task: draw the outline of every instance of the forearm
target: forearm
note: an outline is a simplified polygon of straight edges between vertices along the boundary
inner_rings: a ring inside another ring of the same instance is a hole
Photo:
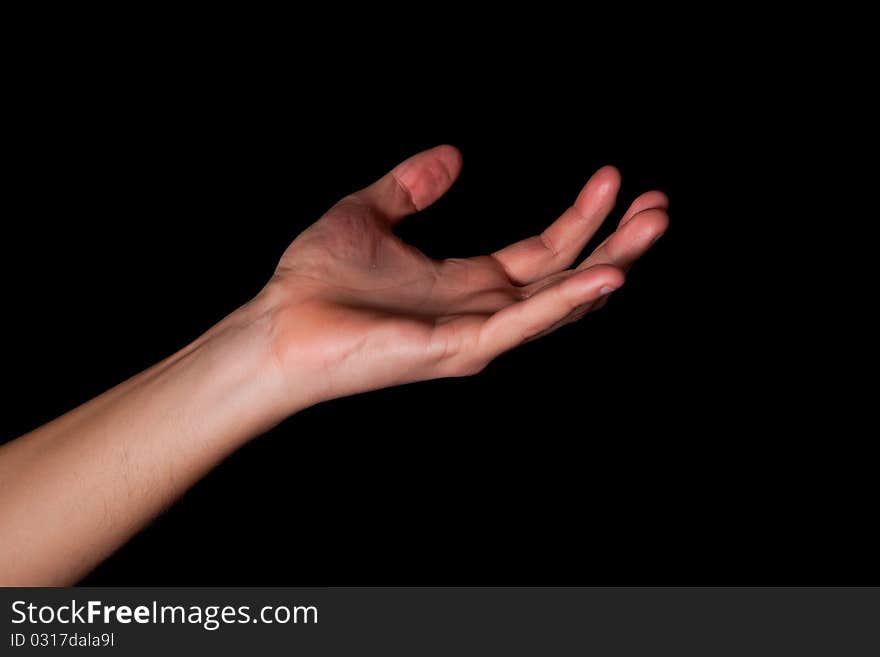
[[[298,408],[280,382],[271,344],[272,316],[265,304],[257,301],[244,307],[177,354],[41,428],[0,447],[0,585],[60,585],[75,582],[104,559],[233,450]]]

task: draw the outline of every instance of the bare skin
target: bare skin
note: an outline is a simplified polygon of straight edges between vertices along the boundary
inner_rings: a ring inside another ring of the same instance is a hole
[[[602,305],[609,294],[623,285],[626,271],[668,227],[667,198],[656,190],[636,198],[615,232],[579,264],[576,259],[613,207],[620,183],[618,171],[606,166],[592,176],[571,206],[540,235],[520,241],[487,256],[434,261],[393,235],[394,226],[405,217],[427,207],[445,193],[460,171],[462,158],[452,146],[441,146],[415,155],[369,187],[343,199],[289,245],[268,285],[251,301],[175,355],[56,420],[0,448],[0,585],[57,585],[73,583],[108,556],[228,454],[284,418],[319,402],[368,390],[434,378],[475,374],[499,354],[575,320]]]

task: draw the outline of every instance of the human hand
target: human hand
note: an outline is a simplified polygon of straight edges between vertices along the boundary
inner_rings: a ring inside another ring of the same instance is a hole
[[[446,191],[460,172],[460,156],[453,147],[443,146],[415,155],[371,186],[342,200],[289,246],[269,284],[258,296],[175,354],[59,418],[0,448],[0,585],[67,585],[80,578],[236,448],[299,409],[335,397],[412,381],[475,373],[500,353],[576,319],[597,307],[624,282],[624,272],[667,227],[666,197],[657,191],[636,198],[615,232],[575,269],[568,269],[614,205],[620,175],[610,166],[597,171],[572,206],[541,234],[482,257],[434,261],[394,236],[392,227],[404,217],[430,205]]]
[[[667,200],[663,192],[651,191],[637,198],[624,215],[616,231],[575,268],[570,269],[583,248],[614,206],[621,179],[614,167],[603,167],[590,178],[573,205],[540,235],[517,242],[490,255],[461,259],[434,260],[397,238],[392,230],[403,218],[429,206],[447,191],[461,170],[461,156],[453,146],[441,146],[414,155],[372,185],[343,199],[296,239],[283,255],[273,278],[261,296],[270,308],[272,349],[289,393],[306,405],[335,397],[415,381],[476,373],[499,354],[575,320],[602,305],[607,294],[624,284],[624,273],[668,227]]]

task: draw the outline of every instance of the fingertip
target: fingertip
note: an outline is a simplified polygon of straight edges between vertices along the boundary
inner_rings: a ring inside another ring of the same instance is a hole
[[[454,180],[459,174],[463,164],[463,157],[461,151],[453,145],[449,144],[442,144],[433,149],[438,157],[445,163],[447,169],[451,176]]]
[[[612,165],[605,165],[596,171],[591,178],[590,182],[595,181],[600,192],[605,193],[616,194],[620,187],[622,178],[618,169]]]
[[[615,165],[608,164],[599,168],[593,176],[606,176],[614,179],[618,181],[622,178],[619,170]]]
[[[599,266],[601,278],[600,289],[609,288],[612,290],[618,289],[624,285],[626,279],[626,275],[624,271],[618,267],[609,265],[605,266]]]
[[[597,298],[623,286],[625,282],[626,276],[623,270],[613,265],[601,264],[586,269],[570,279],[572,287],[576,288],[576,293],[585,299]]]
[[[656,208],[666,210],[669,208],[669,198],[665,193],[659,190],[653,190],[642,194],[635,199],[619,223],[620,226],[626,225],[632,218],[643,211]]]
[[[445,144],[421,152],[413,156],[394,169],[392,173],[397,180],[407,191],[416,210],[421,210],[430,205],[446,192],[459,175],[462,165],[462,156],[458,149],[453,146]]]
[[[665,233],[669,225],[669,217],[667,212],[663,208],[656,207],[648,209],[642,211],[633,216],[630,222],[639,235],[649,237],[653,240]]]
[[[642,195],[644,199],[644,209],[657,208],[668,210],[670,203],[668,195],[660,190],[652,190]]]
[[[584,214],[593,212],[608,213],[616,201],[616,197],[621,185],[621,177],[617,168],[611,165],[606,165],[597,170],[589,179],[579,194],[575,204]]]

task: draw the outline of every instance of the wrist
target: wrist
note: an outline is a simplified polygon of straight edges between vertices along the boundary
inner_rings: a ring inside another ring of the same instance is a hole
[[[271,286],[263,290],[252,300],[236,310],[202,336],[193,346],[209,366],[217,371],[219,378],[225,378],[230,382],[239,416],[251,427],[254,435],[264,432],[287,417],[320,401],[313,388],[312,378],[306,375],[294,378],[279,358],[277,328],[279,312],[281,305]]]

